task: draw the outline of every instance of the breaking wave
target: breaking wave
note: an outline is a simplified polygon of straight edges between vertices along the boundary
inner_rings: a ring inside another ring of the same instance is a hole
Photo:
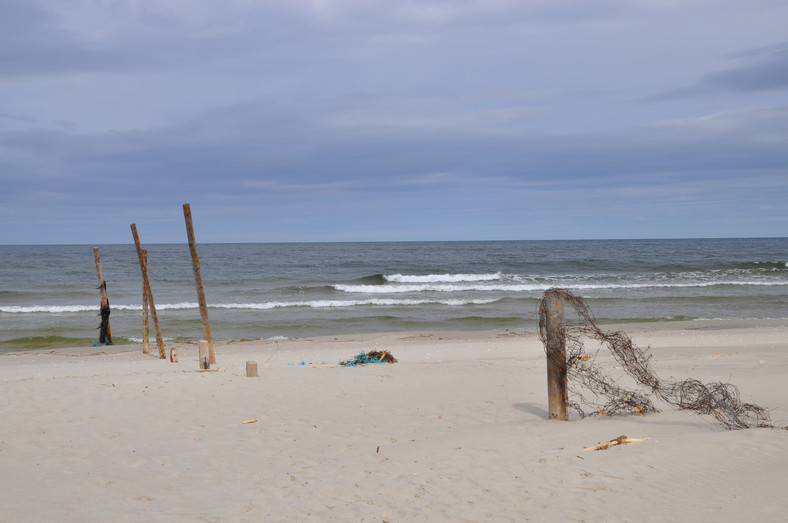
[[[351,300],[322,300],[279,302],[242,303],[226,303],[208,304],[208,308],[223,309],[264,310],[282,308],[343,308],[362,306],[396,306],[440,305],[451,306],[482,305],[496,302],[496,299],[391,299],[379,298],[381,299]],[[10,314],[37,313],[81,313],[85,312],[98,313],[99,307],[95,306],[75,305],[39,305],[34,306],[0,306],[0,312]],[[180,303],[156,305],[157,311],[166,310],[181,310],[196,309],[200,306],[195,302],[184,302]],[[119,310],[142,311],[142,305],[118,305],[112,306],[112,310]]]
[[[657,282],[585,283],[568,280],[566,281],[550,281],[535,283],[455,284],[427,283],[421,284],[381,285],[365,285],[337,284],[333,287],[340,292],[363,294],[414,293],[425,292],[467,292],[471,291],[536,292],[543,292],[553,287],[564,287],[576,290],[605,290],[628,289],[665,288],[696,288],[726,286],[788,286],[788,281],[714,281],[692,282]]]
[[[479,274],[439,274],[417,275],[406,275],[400,274],[384,275],[384,280],[388,282],[397,283],[430,283],[463,282],[497,281],[502,279],[502,275],[499,271],[495,273]]]

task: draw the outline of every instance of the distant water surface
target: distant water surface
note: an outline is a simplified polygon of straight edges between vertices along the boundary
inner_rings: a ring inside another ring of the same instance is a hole
[[[214,339],[289,337],[406,330],[447,329],[535,328],[538,301],[546,289],[560,286],[584,298],[600,321],[658,321],[684,319],[788,319],[788,238],[752,239],[350,243],[259,244],[198,244],[198,249]],[[0,246],[0,350],[86,345],[97,341],[99,297],[92,245],[61,245],[57,246]],[[184,244],[147,245],[149,273],[163,337],[168,341],[202,339],[202,330],[188,245]],[[141,274],[133,245],[99,245],[112,313],[110,323],[115,344],[141,341]]]

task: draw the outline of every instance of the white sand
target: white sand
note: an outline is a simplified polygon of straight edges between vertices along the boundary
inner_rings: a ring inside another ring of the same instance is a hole
[[[712,417],[668,410],[647,416],[594,417],[563,422],[547,420],[545,356],[535,332],[404,333],[216,344],[217,372],[198,372],[197,346],[179,345],[179,364],[142,354],[138,345],[0,354],[0,521],[368,521],[785,521],[788,516],[788,430],[764,429],[729,431],[714,424]],[[653,365],[660,377],[698,378],[704,381],[730,381],[740,388],[743,400],[769,408],[774,423],[788,426],[788,322],[704,322],[628,325],[622,327],[641,347],[652,345]],[[397,364],[348,368],[334,366],[362,350],[388,349],[400,360]],[[584,447],[623,435],[650,440],[584,453]],[[246,378],[245,363],[257,361],[260,378]]]

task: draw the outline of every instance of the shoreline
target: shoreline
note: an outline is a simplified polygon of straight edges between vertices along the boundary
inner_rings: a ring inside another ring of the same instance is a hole
[[[563,422],[548,420],[544,352],[534,329],[471,331],[418,331],[215,343],[217,363],[210,372],[199,372],[197,343],[167,344],[178,348],[179,363],[159,360],[154,340],[147,356],[138,345],[31,350],[0,353],[0,414],[1,520],[213,521],[306,520],[398,521],[627,520],[744,520],[757,514],[760,521],[781,521],[788,509],[783,490],[788,478],[788,431],[775,429],[724,430],[709,416],[668,409],[644,416],[595,416]],[[739,387],[742,399],[769,409],[774,424],[788,426],[788,320],[705,320],[700,321],[602,325],[603,330],[621,330],[649,353],[658,376],[729,382]],[[360,351],[389,350],[399,363],[350,368],[337,366]],[[600,451],[583,451],[587,447],[622,435],[645,440]],[[259,378],[245,377],[246,361],[258,363]]]
[[[670,330],[718,329],[741,328],[755,328],[775,326],[788,326],[788,319],[700,319],[678,320],[628,321],[599,322],[601,330],[630,332],[637,333]],[[255,337],[243,337],[228,339],[213,339],[216,344],[229,344],[243,342],[280,342],[289,340],[334,338],[351,339],[361,336],[366,337],[408,335],[421,332],[439,333],[445,336],[453,336],[462,335],[468,337],[486,336],[491,333],[529,331],[537,332],[537,325],[535,320],[532,326],[525,327],[464,329],[419,329],[350,333],[309,335],[288,337],[284,336],[274,336],[269,338]],[[78,353],[87,349],[121,347],[142,347],[142,342],[135,341],[95,347],[92,343],[78,346],[72,343],[59,346],[55,344],[44,347],[16,348],[0,348],[0,354],[72,350]],[[164,344],[169,347],[189,346],[198,343],[199,337],[191,337],[186,341],[169,339],[165,337]],[[156,347],[156,337],[151,333],[150,346]],[[122,336],[118,339],[128,340]]]

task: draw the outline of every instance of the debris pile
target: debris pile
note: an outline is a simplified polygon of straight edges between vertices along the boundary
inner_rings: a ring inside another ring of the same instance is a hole
[[[347,361],[340,362],[339,365],[344,366],[358,366],[373,363],[396,363],[397,361],[390,352],[384,350],[380,351],[374,350],[367,353],[363,352],[363,351]]]

